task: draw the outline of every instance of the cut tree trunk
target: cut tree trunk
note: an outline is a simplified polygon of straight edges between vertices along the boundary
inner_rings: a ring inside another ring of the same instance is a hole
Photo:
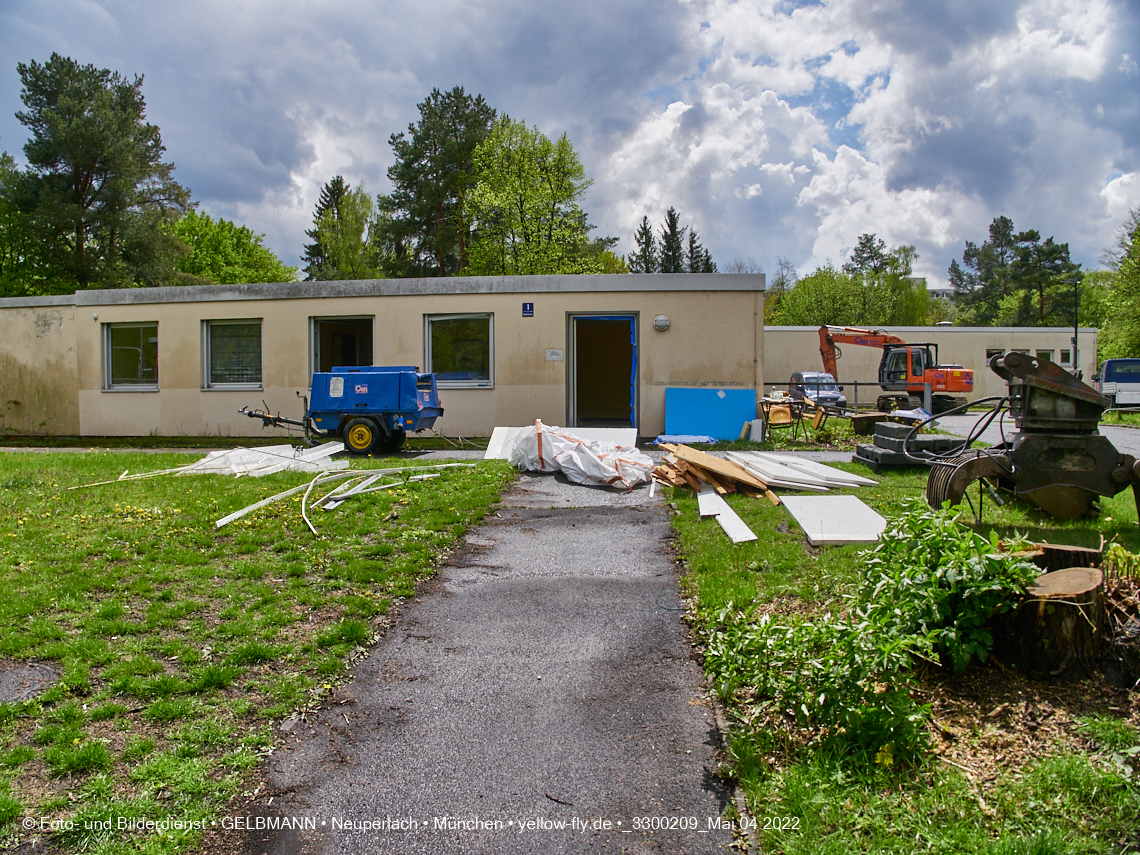
[[[1038,677],[1071,680],[1083,679],[1097,672],[1102,650],[1105,616],[1103,575],[1101,569],[1090,567],[1076,567],[1043,574],[1028,588],[1026,597],[1010,617],[1004,633],[1006,653],[1023,672]]]

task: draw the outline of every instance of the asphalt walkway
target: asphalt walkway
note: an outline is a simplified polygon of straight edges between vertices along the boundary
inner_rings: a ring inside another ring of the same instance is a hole
[[[620,852],[712,853],[724,851],[732,836],[719,821],[728,797],[717,778],[715,716],[701,695],[702,672],[685,637],[666,509],[643,488],[630,494],[574,486],[555,476],[524,474],[504,498],[499,514],[473,530],[421,596],[404,605],[400,618],[317,719],[296,723],[292,742],[268,760],[269,791],[258,794],[238,849],[250,853],[545,853]],[[300,828],[256,830],[283,822]]]

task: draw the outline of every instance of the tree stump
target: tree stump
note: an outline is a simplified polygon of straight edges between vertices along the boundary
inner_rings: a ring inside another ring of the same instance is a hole
[[[1103,571],[1092,567],[1075,567],[1043,574],[1027,590],[1027,595],[1010,619],[1006,636],[1009,650],[1023,672],[1040,677],[1079,680],[1096,673],[1101,654],[1105,619]]]

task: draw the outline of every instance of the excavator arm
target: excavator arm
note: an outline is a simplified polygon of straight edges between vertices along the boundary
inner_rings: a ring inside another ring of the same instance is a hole
[[[902,345],[906,342],[899,337],[882,330],[866,329],[825,325],[819,328],[820,351],[826,371],[838,381],[837,358],[838,354],[836,343],[846,343],[881,348],[888,345]]]

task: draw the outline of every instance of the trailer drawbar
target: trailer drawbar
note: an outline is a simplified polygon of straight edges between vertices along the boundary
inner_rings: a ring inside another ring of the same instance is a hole
[[[266,427],[298,426],[303,428],[307,441],[314,442],[318,438],[339,438],[344,442],[347,450],[354,455],[366,455],[375,451],[395,451],[403,446],[407,433],[432,427],[437,419],[443,415],[434,373],[419,373],[415,366],[355,366],[333,368],[328,372],[314,372],[311,383],[311,400],[306,402],[306,416],[299,420],[269,414],[268,410],[251,410],[244,406],[239,412],[251,418],[260,418]]]

